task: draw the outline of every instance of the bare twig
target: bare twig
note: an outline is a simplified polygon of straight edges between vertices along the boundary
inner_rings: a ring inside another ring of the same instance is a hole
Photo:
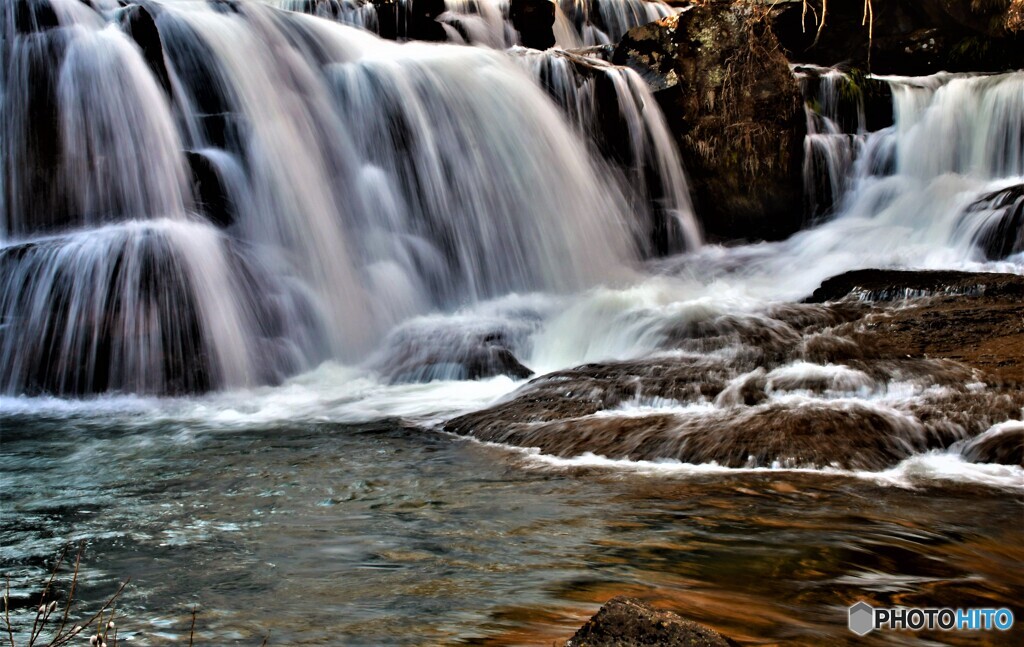
[[[13,628],[10,622],[9,613],[10,583],[10,576],[5,577],[6,583],[6,592],[4,598],[4,619],[11,647],[15,647],[13,632]]]
[[[193,605],[192,614],[192,618],[189,637],[189,647],[193,646],[194,633],[196,618],[196,605]]]
[[[107,609],[112,607],[130,581],[130,577],[124,581],[113,595],[108,599],[97,613],[92,616],[84,623],[75,627],[65,635],[56,637],[53,642],[50,643],[50,647],[57,647],[68,644],[73,638],[93,624]]]
[[[69,546],[65,546],[62,551],[56,564],[51,571],[50,577],[40,596],[39,607],[45,609],[42,612],[37,610],[30,634],[29,645],[33,644],[38,637],[42,630],[40,623],[41,617],[45,625],[44,611],[45,611],[46,597],[67,554]]]
[[[67,623],[71,607],[77,587],[77,585],[82,557],[85,549],[85,543],[83,540],[79,545],[71,585],[62,616],[60,625],[56,633],[54,640],[60,637]],[[50,645],[54,644],[52,640]]]

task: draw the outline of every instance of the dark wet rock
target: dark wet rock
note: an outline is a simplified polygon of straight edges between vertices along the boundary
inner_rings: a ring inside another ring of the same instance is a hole
[[[175,70],[181,89],[189,99],[201,127],[203,140],[212,146],[229,150],[241,150],[244,139],[240,132],[243,127],[236,118],[235,101],[231,91],[222,80],[223,73],[218,67],[217,58],[206,43],[195,34],[193,27],[186,21],[176,16],[172,12],[164,11],[155,17],[167,64]]]
[[[975,240],[976,244],[985,252],[987,258],[997,260],[1024,251],[1024,183],[993,192],[983,197],[967,208],[967,217],[985,217],[989,220],[980,230]]]
[[[844,274],[825,281],[809,300],[819,302],[840,299],[850,296],[878,301],[919,297],[913,301],[901,301],[898,307],[885,309],[880,316],[867,318],[861,330],[852,335],[860,343],[870,343],[881,356],[949,359],[981,371],[989,383],[1024,384],[1024,320],[1020,317],[1024,309],[1024,277],[1011,274],[928,271],[862,270]]]
[[[144,57],[154,76],[168,95],[173,94],[163,53],[163,48],[159,32],[153,17],[148,9],[139,5],[130,5],[124,9],[120,16],[120,22],[124,30],[136,43],[142,51]]]
[[[555,17],[555,4],[549,0],[510,0],[509,17],[514,28],[519,32],[521,44],[527,47],[543,50],[555,46],[555,39],[553,29]]]
[[[821,14],[821,0],[810,0],[807,16],[804,21],[802,0],[784,0],[773,3],[772,26],[791,61],[830,65],[841,64],[868,69],[875,73],[916,75],[947,71],[1003,71],[1024,66],[1024,35],[1007,30],[1009,0],[974,2],[970,0],[890,0],[872,3],[874,14],[873,39],[864,23],[864,0],[830,0],[824,28],[818,38],[815,16]]]
[[[444,0],[417,0],[411,3],[398,0],[371,0],[377,10],[378,32],[381,37],[394,40],[417,40],[442,42],[447,40],[447,35],[442,25],[436,19],[446,11]]]
[[[15,35],[1,44],[6,60],[6,91],[21,100],[6,103],[0,127],[5,148],[0,163],[0,170],[4,175],[6,199],[2,201],[7,232],[14,236],[51,231],[74,225],[77,214],[70,213],[67,190],[61,176],[63,160],[60,109],[58,87],[62,66],[71,36],[70,30],[49,28],[57,24],[49,2],[19,2],[12,9],[26,14],[19,19],[28,33]]]
[[[807,299],[807,303],[822,303],[853,297],[863,301],[887,301],[941,295],[986,295],[990,297],[1003,297],[1013,300],[1024,298],[1024,277],[1012,274],[992,273],[976,273],[947,270],[927,271],[913,271],[868,269],[848,272],[828,279]]]
[[[977,463],[993,463],[1007,465],[1015,465],[1024,467],[1024,423],[1010,424],[998,426],[977,437],[965,445],[961,452],[966,460]]]
[[[830,467],[877,470],[892,466],[914,454],[933,447],[923,428],[913,420],[865,406],[849,405],[841,407],[823,404],[816,406],[756,406],[739,411],[723,410],[699,416],[652,415],[640,417],[600,416],[530,425],[512,423],[474,429],[471,436],[485,441],[539,449],[546,454],[569,458],[590,452],[613,459],[646,460],[670,459],[693,464],[715,463],[727,467]],[[948,446],[958,438],[947,438],[940,446]]]
[[[624,597],[616,597],[609,601],[566,643],[566,647],[725,647],[739,646],[737,642],[707,627],[683,618],[672,612],[655,609],[635,599]]]
[[[197,207],[212,223],[222,228],[226,228],[235,222],[237,215],[236,207],[230,197],[220,171],[208,155],[198,152],[188,151],[186,155],[192,177],[193,193],[197,200]]]
[[[803,188],[802,183],[803,141],[807,128],[800,89],[772,33],[766,8],[740,3],[707,3],[690,7],[677,15],[630,30],[618,45],[613,61],[634,68],[651,86],[679,146],[690,180],[696,210],[710,239],[780,239],[798,230],[802,223]]]
[[[411,383],[438,380],[475,380],[504,375],[517,379],[527,379],[534,374],[517,359],[510,348],[513,344],[507,334],[499,330],[490,330],[470,332],[425,328],[407,325],[392,333],[384,345],[385,351],[370,363],[390,383]]]
[[[50,0],[13,0],[12,5],[6,10],[12,13],[14,31],[19,34],[29,34],[54,28],[59,26],[58,18]]]

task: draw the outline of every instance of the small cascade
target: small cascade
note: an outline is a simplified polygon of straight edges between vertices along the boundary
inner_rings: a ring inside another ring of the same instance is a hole
[[[574,32],[583,46],[603,45],[617,43],[629,29],[665,18],[678,12],[679,9],[671,6],[661,0],[558,0],[558,11],[564,15],[568,23],[574,27]],[[566,48],[576,46],[573,41],[566,43],[558,42],[558,46]]]
[[[514,25],[511,0],[262,0],[283,9],[315,15],[376,32],[388,38],[438,40],[502,49],[523,43]],[[554,23],[551,28],[555,46],[564,49],[617,43],[629,29],[672,15],[679,10],[662,0],[556,0],[554,4]],[[443,31],[437,31],[421,23],[435,21]],[[540,5],[549,0],[534,0]]]
[[[864,99],[861,89],[851,75],[836,69],[810,66],[795,66],[794,71],[804,96],[807,119],[807,133],[804,144],[804,161],[803,170],[807,213],[812,219],[828,215],[841,200],[849,185],[855,160],[864,144],[867,134]]]
[[[581,134],[589,136],[604,158],[612,161],[619,168],[624,184],[639,189],[632,207],[649,224],[638,239],[647,255],[663,255],[696,248],[701,240],[700,228],[694,216],[682,163],[671,135],[648,85],[632,69],[613,65],[587,52],[545,51],[519,49],[512,52],[564,111]]]
[[[378,8],[374,3],[368,0],[267,0],[268,4],[272,4],[282,9],[304,13],[362,28],[375,33],[379,33]]]
[[[806,146],[805,176],[812,213],[818,217],[832,215],[832,220],[819,229],[801,233],[793,240],[802,244],[817,240],[842,255],[867,254],[879,266],[898,264],[927,267],[1003,258],[1020,252],[1019,188],[1024,177],[1024,78],[1021,72],[986,76],[940,74],[928,77],[880,77],[854,78],[836,71],[803,67],[796,70],[808,99],[809,131]],[[891,96],[892,124],[871,104]]]
[[[883,246],[917,244],[931,249],[923,260],[926,265],[938,261],[940,250],[949,250],[958,262],[1003,258],[1018,250],[1016,241],[1020,234],[1014,187],[1022,184],[1024,172],[1024,72],[986,76],[941,74],[925,78],[881,77],[891,90],[896,125],[870,134],[856,166],[840,219],[851,221],[868,219],[876,225],[879,239],[871,243]],[[881,236],[891,236],[894,228],[905,232],[901,239],[880,240]]]

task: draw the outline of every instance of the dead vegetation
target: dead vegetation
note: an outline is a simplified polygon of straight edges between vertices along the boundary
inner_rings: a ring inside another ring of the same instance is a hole
[[[123,582],[114,594],[110,596],[100,609],[82,623],[70,622],[78,585],[81,562],[85,547],[84,543],[79,546],[67,592],[63,594],[64,602],[59,601],[62,597],[57,576],[66,560],[70,547],[64,547],[39,597],[38,605],[32,605],[36,612],[26,642],[22,643],[25,647],[60,647],[69,644],[84,633],[92,634],[89,643],[94,647],[114,647],[118,644],[116,623],[114,622],[115,604],[128,582]],[[18,647],[15,628],[10,618],[10,581],[7,577],[5,590],[3,620],[10,647]]]

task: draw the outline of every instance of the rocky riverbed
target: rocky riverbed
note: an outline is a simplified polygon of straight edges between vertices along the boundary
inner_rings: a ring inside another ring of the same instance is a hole
[[[541,376],[495,406],[448,421],[445,430],[492,442],[539,448],[545,453],[569,457],[589,452],[613,458],[636,460],[672,459],[695,464],[712,462],[737,468],[778,465],[878,470],[888,468],[915,453],[964,445],[974,459],[1024,465],[1024,427],[985,435],[996,424],[1020,418],[1024,400],[1024,278],[1016,275],[950,272],[852,271],[825,282],[805,304],[779,304],[751,317],[720,316],[679,329],[661,354],[651,359],[590,364]],[[986,449],[969,449],[979,441]]]

